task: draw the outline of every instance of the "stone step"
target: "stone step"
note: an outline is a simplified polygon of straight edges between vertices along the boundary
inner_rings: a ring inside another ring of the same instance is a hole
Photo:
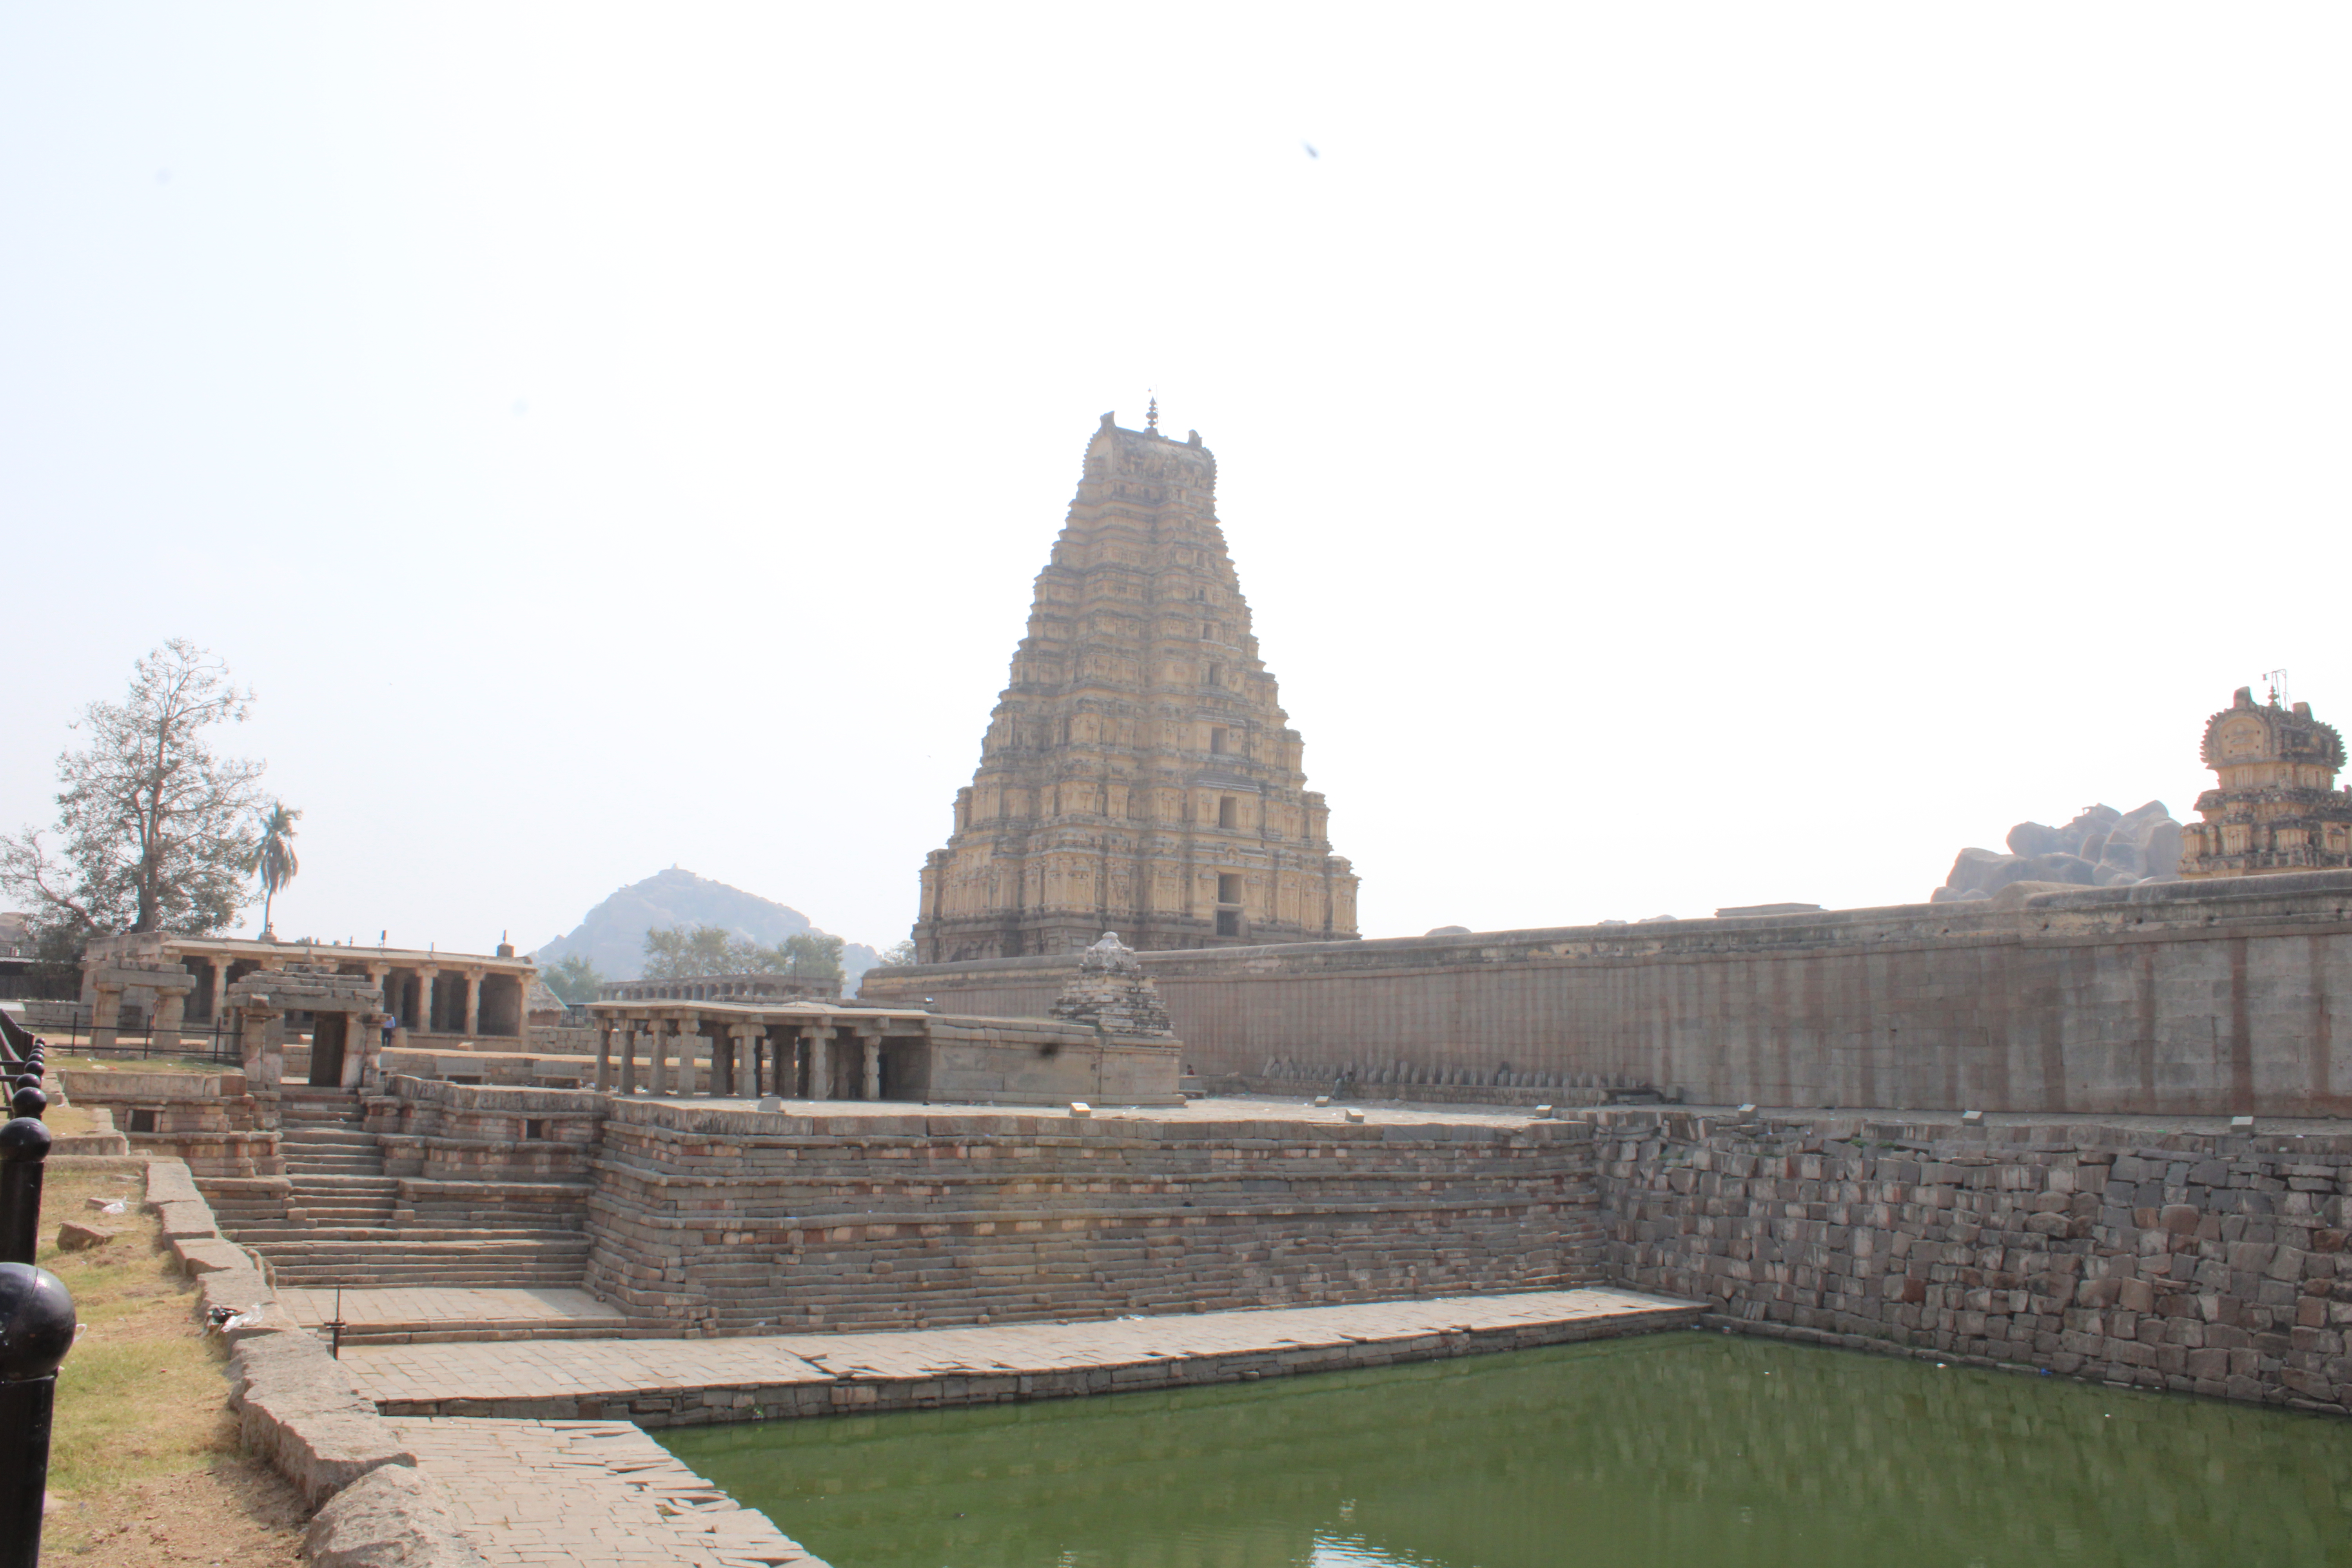
[[[407,1288],[482,1289],[578,1289],[581,1278],[578,1269],[427,1268],[394,1267],[357,1270],[340,1267],[287,1264],[274,1266],[274,1274],[280,1285],[331,1289],[339,1286],[347,1289]]]
[[[501,1320],[473,1320],[464,1322],[373,1323],[362,1326],[347,1326],[341,1338],[343,1346],[475,1342],[506,1340],[602,1339],[628,1336],[669,1337],[677,1333],[675,1326],[635,1327],[627,1317],[616,1314],[607,1318],[575,1318],[554,1322],[540,1319]],[[317,1331],[323,1342],[330,1339],[329,1331],[322,1328]]]
[[[421,1230],[377,1225],[331,1223],[327,1225],[275,1222],[239,1228],[236,1236],[240,1243],[282,1249],[289,1246],[356,1242],[427,1245],[478,1243],[528,1247],[556,1247],[567,1251],[584,1249],[590,1243],[580,1232],[517,1230],[490,1233],[474,1230]]]
[[[304,1147],[350,1147],[373,1150],[378,1147],[379,1142],[375,1135],[365,1131],[335,1127],[305,1127],[281,1128],[281,1147],[291,1145]]]

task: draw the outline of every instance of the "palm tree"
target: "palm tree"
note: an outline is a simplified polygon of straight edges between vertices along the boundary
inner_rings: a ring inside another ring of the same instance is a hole
[[[277,801],[262,825],[262,837],[252,856],[265,890],[264,939],[271,937],[270,906],[276,893],[298,875],[300,864],[291,843],[297,830],[293,825],[303,814],[298,810],[290,810]]]

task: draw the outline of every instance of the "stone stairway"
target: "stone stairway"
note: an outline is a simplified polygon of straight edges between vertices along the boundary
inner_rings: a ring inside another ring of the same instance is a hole
[[[310,1288],[459,1287],[496,1288],[579,1287],[590,1246],[582,1231],[543,1204],[504,1212],[488,1184],[480,1205],[452,1204],[445,1189],[457,1184],[432,1184],[441,1200],[403,1212],[400,1179],[386,1174],[379,1141],[365,1129],[362,1106],[355,1091],[289,1086],[282,1093],[280,1146],[286,1167],[285,1189],[265,1181],[206,1183],[216,1218],[232,1239],[268,1259],[278,1284]]]

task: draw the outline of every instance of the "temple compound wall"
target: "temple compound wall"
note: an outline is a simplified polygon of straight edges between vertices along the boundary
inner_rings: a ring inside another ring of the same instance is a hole
[[[1436,1083],[1654,1090],[1693,1103],[2122,1114],[2352,1115],[2352,872],[2321,871],[2057,892],[2024,884],[1979,902],[1142,955],[1192,1072],[1249,1082],[1350,1079],[1370,1093]],[[869,1005],[919,995],[961,1013],[1017,1015],[1043,1010],[1076,961],[1034,958],[869,970],[861,994]]]

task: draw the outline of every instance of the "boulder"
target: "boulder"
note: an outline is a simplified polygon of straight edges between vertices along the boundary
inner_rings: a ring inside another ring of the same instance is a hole
[[[2030,863],[2024,857],[2000,854],[1981,848],[1970,847],[1960,850],[1944,885],[1957,894],[1973,891],[1988,893],[2030,874]]]
[[[2150,879],[2168,879],[2177,874],[2181,830],[2161,800],[2151,800],[2126,814],[2104,805],[2090,806],[2061,826],[2024,821],[2012,826],[2006,838],[2007,855],[1979,848],[1962,849],[1942,888],[1931,894],[1931,903],[1988,897],[2021,881],[2079,887],[2129,885]]]
[[[446,1492],[429,1478],[406,1465],[387,1465],[366,1473],[335,1494],[313,1518],[304,1536],[305,1553],[313,1568],[484,1568],[484,1561],[462,1535]]]

